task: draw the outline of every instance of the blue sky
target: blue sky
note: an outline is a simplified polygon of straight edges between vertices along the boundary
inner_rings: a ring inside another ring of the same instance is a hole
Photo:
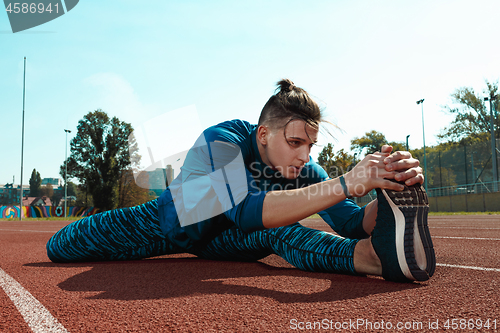
[[[43,177],[59,177],[59,167],[65,159],[65,129],[71,130],[70,139],[75,135],[78,121],[88,112],[99,108],[139,128],[151,119],[187,106],[195,107],[200,126],[205,127],[225,120],[239,118],[255,123],[264,104],[272,93],[278,80],[287,76],[322,102],[329,118],[344,131],[336,133],[335,149],[349,149],[350,140],[372,130],[380,131],[391,141],[403,141],[409,135],[410,148],[417,148],[423,145],[421,110],[416,101],[424,97],[426,145],[437,144],[436,134],[453,119],[441,111],[441,106],[450,103],[450,95],[457,87],[470,86],[481,92],[485,87],[484,80],[497,81],[500,77],[498,34],[500,2],[496,1],[248,1],[177,1],[81,0],[73,10],[54,20],[26,31],[12,34],[6,12],[0,14],[0,114],[2,125],[0,136],[1,165],[0,183],[20,182],[23,57],[27,56],[24,167],[23,183],[27,185],[32,169],[36,168]],[[159,132],[153,139],[169,147],[180,145],[175,129],[194,131],[189,118]],[[311,155],[316,158],[321,148],[316,148]],[[327,144],[326,137],[320,143]]]

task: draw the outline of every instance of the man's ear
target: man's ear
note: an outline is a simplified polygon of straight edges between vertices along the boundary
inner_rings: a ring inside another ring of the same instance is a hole
[[[257,130],[257,139],[260,143],[261,145],[265,146],[267,143],[267,138],[269,134],[269,129],[268,127],[264,125],[260,125]]]

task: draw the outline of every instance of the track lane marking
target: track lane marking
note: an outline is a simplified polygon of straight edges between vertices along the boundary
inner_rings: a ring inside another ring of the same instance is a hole
[[[52,332],[68,332],[63,325],[58,322],[44,306],[15,280],[0,268],[0,285],[9,297],[33,332],[37,333]]]
[[[500,241],[500,238],[480,238],[468,237],[450,236],[432,236],[432,238],[450,239],[456,239],[473,240],[487,240]]]
[[[441,227],[436,226],[432,227],[429,227],[429,229],[459,229],[476,230],[500,230],[500,228],[490,228],[466,227]]]
[[[454,265],[448,264],[444,264],[436,263],[436,266],[447,267],[454,268],[469,269],[473,270],[490,271],[500,272],[500,269],[498,268],[487,268],[472,266]]]

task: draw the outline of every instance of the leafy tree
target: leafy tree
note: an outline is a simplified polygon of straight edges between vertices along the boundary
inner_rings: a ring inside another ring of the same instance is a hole
[[[53,190],[53,195],[50,197],[52,202],[53,207],[54,206],[58,206],[59,205],[61,200],[64,199],[65,191],[65,190],[64,186],[54,191]],[[77,186],[76,184],[70,181],[68,181],[67,186],[67,195],[68,197],[72,196],[76,196],[78,198],[79,192],[78,194]],[[75,201],[70,201],[68,198],[68,205],[70,204],[73,206],[78,206],[76,205],[75,205]],[[83,206],[85,205],[77,205],[79,206]]]
[[[359,138],[355,137],[355,138],[351,140],[351,150],[355,151],[360,155],[366,148],[366,154],[372,154],[378,151],[381,151],[382,145],[387,144],[393,146],[393,151],[403,151],[407,149],[404,143],[398,142],[388,142],[383,133],[373,130],[369,132],[366,132],[364,137]]]
[[[387,144],[393,147],[393,152],[400,151],[406,151],[406,143],[391,141],[392,142],[388,142]]]
[[[56,190],[52,196],[51,197],[52,206],[59,206],[60,202],[63,198],[64,194],[63,195],[63,190]]]
[[[39,191],[39,196],[45,196],[51,198],[51,201],[54,194],[53,186],[51,184],[47,184],[42,187],[41,188],[40,193]]]
[[[374,130],[370,131],[371,132],[366,132],[364,136],[360,138],[356,137],[351,140],[351,150],[355,151],[361,154],[364,149],[366,149],[366,154],[371,154],[377,151],[380,151],[382,146],[387,143],[385,136],[381,133]]]
[[[330,178],[335,178],[349,171],[355,164],[355,157],[342,149],[335,153],[333,151],[333,146],[330,142],[328,145],[323,148],[318,157],[318,164],[323,167],[328,174]]]
[[[116,117],[111,118],[100,109],[86,115],[79,122],[77,129],[77,134],[71,141],[71,154],[67,161],[69,178],[76,178],[87,188],[88,192],[92,196],[94,205],[102,210],[108,210],[116,208],[118,204],[118,195],[119,183],[122,172],[130,166],[130,159],[128,139],[133,130],[131,124],[121,121]],[[64,179],[65,163],[61,167],[60,173]]]
[[[77,198],[74,204],[74,206],[88,207],[94,207],[92,195],[88,193],[87,188],[83,185],[81,184],[76,187],[76,198]]]
[[[333,160],[334,167],[333,168],[330,172],[329,174],[331,178],[334,178],[344,174],[349,171],[354,167],[355,163],[355,157],[342,149],[341,149],[334,155]]]
[[[68,181],[67,186],[67,195],[70,196],[76,196],[77,194],[77,185],[74,183],[70,181]]]
[[[40,195],[40,193],[42,180],[39,172],[36,171],[36,169],[33,169],[29,182],[30,186],[30,196],[35,197],[41,196]]]
[[[429,188],[437,188],[469,184],[477,184],[483,181],[491,181],[492,177],[491,162],[491,147],[488,142],[465,144],[467,140],[462,140],[460,143],[452,142],[441,143],[435,146],[426,147],[427,169],[427,179]],[[412,155],[421,161],[420,166],[424,168],[424,159],[423,148],[412,150]]]
[[[323,167],[325,171],[329,172],[329,171],[334,165],[333,157],[334,159],[333,145],[329,142],[322,150],[319,154],[318,159],[318,164]]]
[[[119,200],[118,207],[129,207],[139,205],[144,203],[152,199],[148,189],[143,188],[137,185],[131,168],[123,171],[121,177],[119,187]],[[148,173],[141,173],[146,175]]]
[[[473,88],[467,87],[458,88],[451,95],[452,105],[443,106],[443,110],[451,114],[455,115],[455,118],[448,127],[443,129],[442,133],[438,135],[439,139],[455,142],[465,140],[469,143],[490,139],[490,118],[489,102],[484,102],[484,97],[497,98],[494,102],[494,109],[498,111],[499,102],[498,82],[492,83],[486,81],[486,88],[483,94],[476,94]],[[499,120],[494,113],[494,129],[498,128],[499,124]],[[497,131],[496,138],[498,138],[500,133]]]

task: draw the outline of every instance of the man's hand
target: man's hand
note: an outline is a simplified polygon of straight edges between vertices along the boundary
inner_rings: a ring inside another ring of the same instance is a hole
[[[394,147],[387,145],[383,145],[381,151],[382,153],[386,153],[390,154],[382,161],[386,164],[385,167],[386,170],[391,172],[393,171],[397,172],[394,177],[395,180],[400,181],[404,181],[407,186],[410,186],[418,183],[422,184],[424,181],[424,177],[422,171],[422,169],[419,165],[419,160],[413,158],[409,152],[405,151],[398,151],[391,154],[393,148]]]

